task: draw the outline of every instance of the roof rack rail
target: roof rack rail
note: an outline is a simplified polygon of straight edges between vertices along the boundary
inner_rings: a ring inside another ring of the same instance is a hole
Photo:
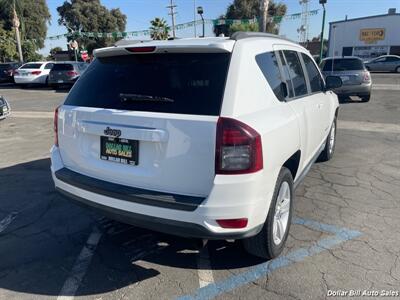
[[[281,36],[269,33],[257,32],[247,32],[240,31],[233,33],[230,38],[231,40],[235,40],[235,41],[248,38],[257,37],[268,37],[275,38],[283,40],[292,42],[297,44],[297,42]]]

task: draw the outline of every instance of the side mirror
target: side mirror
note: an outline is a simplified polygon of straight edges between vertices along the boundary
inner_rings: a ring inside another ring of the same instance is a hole
[[[332,90],[338,88],[340,88],[343,84],[341,78],[336,76],[328,76],[326,77],[326,81],[325,90],[327,91]]]

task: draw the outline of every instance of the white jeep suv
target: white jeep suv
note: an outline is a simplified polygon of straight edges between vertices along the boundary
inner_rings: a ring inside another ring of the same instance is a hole
[[[153,230],[188,237],[207,239],[242,239],[249,253],[265,258],[274,258],[281,252],[288,235],[293,210],[294,190],[316,159],[329,160],[334,152],[338,99],[330,90],[342,85],[338,77],[327,77],[326,83],[308,51],[297,44],[273,35],[254,33],[236,33],[230,38],[205,38],[150,42],[99,49],[95,51],[96,59],[76,83],[63,104],[55,112],[55,144],[51,150],[51,169],[56,189],[73,200],[95,208],[117,220]]]

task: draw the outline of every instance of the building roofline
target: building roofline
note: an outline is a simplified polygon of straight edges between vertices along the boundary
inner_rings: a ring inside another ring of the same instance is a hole
[[[337,21],[331,22],[328,23],[331,24],[335,24],[339,23],[355,21],[369,19],[381,17],[390,16],[400,16],[400,13],[391,14],[387,14],[386,12],[386,14],[371,16],[357,18],[344,20]]]

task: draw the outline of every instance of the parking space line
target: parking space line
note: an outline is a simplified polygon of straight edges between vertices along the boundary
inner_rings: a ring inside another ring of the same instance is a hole
[[[373,90],[400,90],[400,85],[398,84],[373,84],[372,87]]]
[[[214,279],[212,270],[209,257],[209,253],[207,245],[205,245],[199,252],[197,258],[198,274],[199,280],[199,284],[200,288],[204,287],[210,284],[214,283]]]
[[[4,231],[11,223],[16,217],[18,214],[17,212],[13,212],[8,215],[2,220],[0,222],[0,233]]]
[[[89,266],[94,253],[102,235],[98,228],[95,226],[87,241],[76,260],[74,265],[57,298],[57,300],[70,300],[74,299],[75,294],[78,289],[87,270]]]
[[[400,132],[400,125],[398,124],[386,123],[366,122],[354,121],[350,121],[340,120],[338,123],[338,128],[341,129],[349,130],[364,131],[375,132],[390,133],[399,134]]]
[[[11,115],[9,115],[13,118],[24,118],[43,119],[53,119],[54,117],[54,112],[36,111],[12,111]]]
[[[332,234],[332,236],[318,240],[316,244],[311,246],[308,248],[301,248],[293,251],[284,256],[279,257],[275,259],[255,266],[242,273],[231,276],[224,280],[219,282],[210,284],[204,287],[199,288],[193,295],[189,295],[178,297],[179,300],[200,299],[211,299],[221,294],[238,288],[249,283],[257,280],[270,274],[274,271],[279,269],[304,260],[309,257],[316,255],[324,251],[332,248],[344,242],[355,238],[361,235],[360,231],[351,230],[317,222],[312,220],[308,220],[296,218],[293,222],[294,224],[303,225],[312,229]]]

